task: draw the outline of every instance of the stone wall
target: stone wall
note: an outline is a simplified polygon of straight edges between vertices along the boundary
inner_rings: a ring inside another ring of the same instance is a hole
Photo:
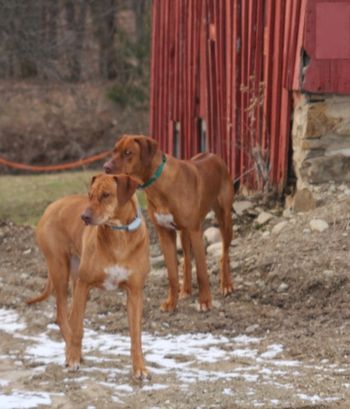
[[[309,95],[296,93],[294,97],[294,111],[292,135],[293,159],[295,172],[297,177],[297,185],[298,189],[312,185],[324,183],[332,181],[337,182],[350,182],[350,96],[318,95]]]

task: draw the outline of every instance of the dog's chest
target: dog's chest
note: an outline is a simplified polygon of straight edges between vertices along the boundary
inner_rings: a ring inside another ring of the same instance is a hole
[[[157,224],[163,227],[170,229],[176,229],[176,223],[175,223],[173,215],[171,213],[167,213],[155,212],[154,214]]]
[[[105,274],[106,272],[106,277],[103,284],[104,288],[108,290],[112,290],[116,288],[122,282],[127,281],[127,280],[129,276],[129,270],[124,267],[117,265],[113,265],[104,269]]]

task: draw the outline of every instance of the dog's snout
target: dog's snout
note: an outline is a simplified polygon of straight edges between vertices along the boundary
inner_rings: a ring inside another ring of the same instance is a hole
[[[92,220],[91,214],[87,213],[89,212],[83,212],[85,213],[81,214],[81,218],[84,222],[87,225],[91,224]]]
[[[110,161],[108,162],[106,162],[103,166],[105,173],[110,174],[112,171],[112,165]]]

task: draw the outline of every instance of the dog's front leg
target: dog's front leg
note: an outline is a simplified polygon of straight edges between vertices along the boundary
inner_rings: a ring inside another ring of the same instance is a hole
[[[202,231],[200,230],[196,230],[194,231],[190,231],[190,237],[191,243],[196,265],[196,270],[199,289],[199,303],[200,311],[206,311],[210,309],[212,305],[212,302],[210,290],[209,279],[207,271],[207,266],[206,259],[205,248]]]
[[[163,253],[168,273],[169,286],[168,297],[166,301],[161,304],[161,310],[165,312],[173,312],[176,308],[179,292],[178,267],[177,259],[176,244],[176,231],[171,229],[164,228],[159,226],[156,226],[159,238],[160,244],[161,249]]]
[[[78,278],[74,290],[72,308],[69,322],[71,330],[71,336],[66,349],[66,358],[68,367],[72,370],[78,370],[80,365],[81,357],[81,353],[83,333],[83,323],[87,300],[89,291],[89,287],[87,283]]]
[[[141,334],[141,329],[143,309],[143,289],[136,286],[131,286],[127,288],[127,307],[128,315],[129,329],[131,340],[131,353],[133,369],[133,373],[135,378],[140,380],[145,379],[149,379],[150,377],[146,368],[145,367],[144,359],[142,351]]]
[[[189,232],[186,230],[181,230],[180,234],[181,236],[181,243],[183,251],[184,256],[183,275],[183,281],[182,286],[180,292],[180,298],[182,299],[187,298],[191,296],[192,290],[192,277],[191,254],[191,246]]]

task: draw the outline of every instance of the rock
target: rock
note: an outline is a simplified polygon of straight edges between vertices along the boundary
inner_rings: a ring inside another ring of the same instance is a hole
[[[30,248],[28,249],[24,251],[23,250],[23,255],[29,255],[32,251],[32,249]]]
[[[265,239],[270,237],[270,232],[269,231],[265,231],[262,233],[262,237],[265,238]]]
[[[208,244],[212,244],[214,243],[221,242],[221,236],[220,229],[216,227],[209,227],[209,228],[205,230],[204,235],[205,239]]]
[[[236,239],[232,240],[230,245],[231,247],[235,247],[239,245],[240,241],[239,239]]]
[[[245,333],[250,334],[254,332],[258,329],[259,329],[260,326],[258,324],[255,324],[248,326],[245,331]]]
[[[212,303],[213,308],[219,309],[222,308],[222,303],[216,300],[213,300]]]
[[[293,214],[290,208],[288,208],[284,210],[282,214],[284,218],[289,218],[293,217]]]
[[[287,291],[289,287],[288,284],[284,283],[281,283],[277,290],[278,293],[279,291],[279,293]]]
[[[230,266],[231,270],[235,270],[239,269],[240,265],[240,263],[235,261],[234,261],[230,263]]]
[[[216,219],[214,211],[211,210],[206,216],[205,218],[206,220],[211,222],[215,220]]]
[[[207,253],[208,255],[217,257],[221,256],[222,252],[222,246],[221,242],[217,243],[214,243],[208,246],[207,249]]]
[[[328,223],[325,221],[321,219],[312,219],[309,224],[312,231],[322,232],[328,229],[329,227]]]
[[[311,191],[307,188],[303,188],[303,189],[297,191],[293,199],[293,208],[296,213],[300,212],[304,212],[315,209],[316,207],[316,202]]]
[[[255,221],[256,223],[257,224],[261,226],[264,225],[270,221],[273,217],[274,216],[269,213],[264,211],[262,211],[258,216]]]
[[[151,260],[151,266],[155,269],[159,269],[163,267],[164,267],[164,259],[163,255],[159,255],[161,256],[151,257],[150,262]]]
[[[253,204],[249,201],[244,200],[242,201],[238,201],[234,202],[233,207],[234,211],[240,216],[241,216],[245,213],[244,212],[253,207]]]
[[[323,273],[327,278],[333,277],[334,276],[334,272],[331,270],[324,270]]]
[[[260,279],[259,280],[258,279],[256,283],[257,287],[259,287],[260,289],[264,289],[266,286],[266,284],[264,280]]]
[[[178,233],[176,237],[176,245],[177,251],[178,253],[182,253],[183,251],[182,247],[180,234]]]
[[[311,230],[307,228],[306,227],[303,231],[304,234],[310,234],[311,232]]]
[[[281,221],[273,227],[271,232],[273,235],[277,235],[280,234],[283,229],[287,226],[288,222],[286,221]]]

